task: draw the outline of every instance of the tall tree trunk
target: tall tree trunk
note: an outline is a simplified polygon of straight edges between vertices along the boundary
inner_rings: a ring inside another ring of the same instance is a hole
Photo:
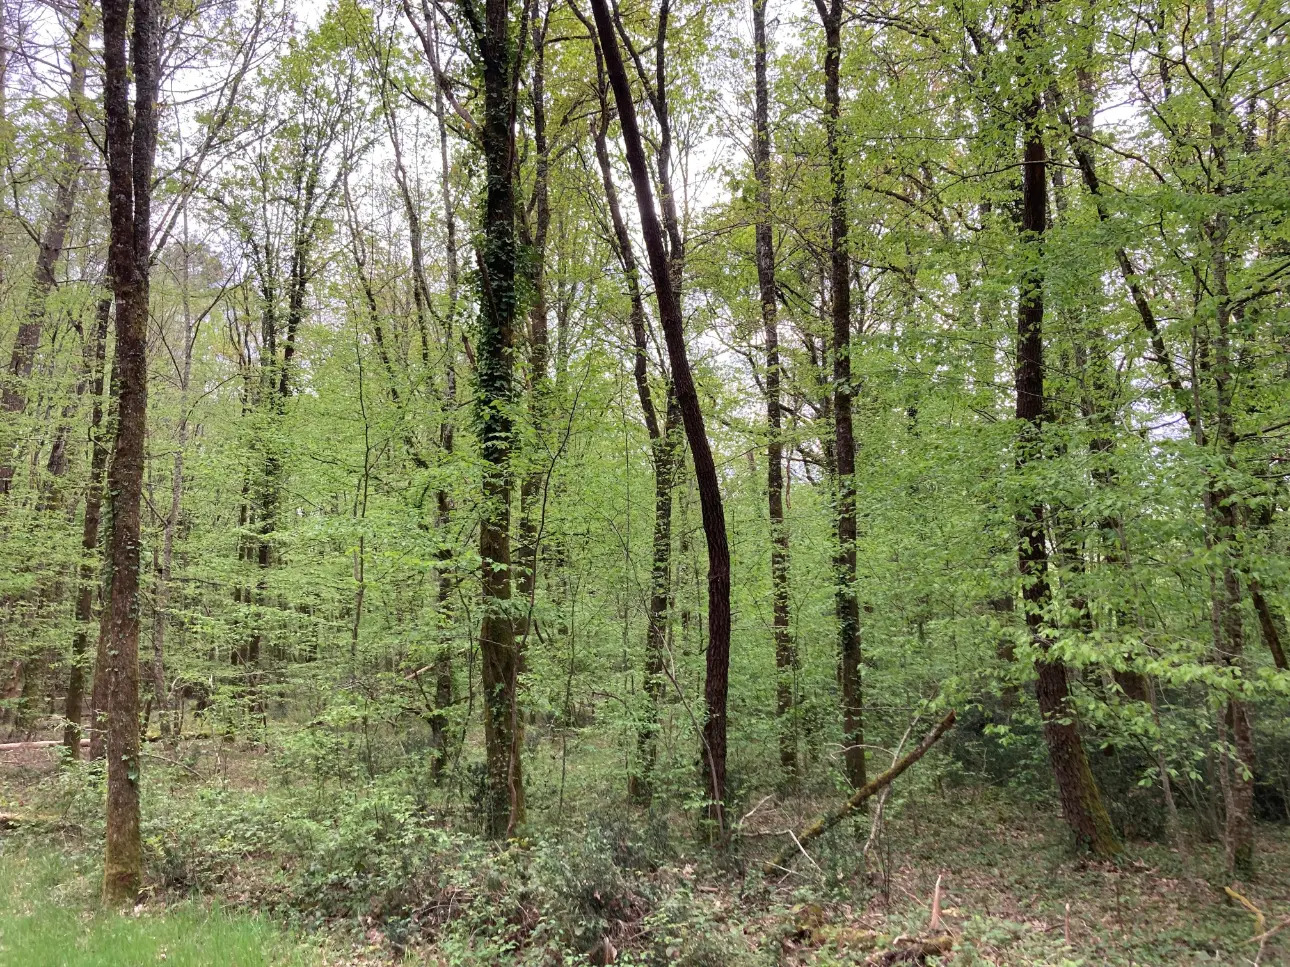
[[[139,588],[141,504],[147,411],[147,344],[152,174],[157,134],[155,104],[157,94],[160,32],[157,0],[102,0],[105,78],[105,112],[111,229],[109,254],[116,309],[117,429],[107,481],[112,523],[107,555],[111,574],[107,629],[108,678],[107,693],[107,829],[104,865],[104,900],[116,904],[133,901],[140,887],[142,870],[139,803]],[[133,118],[129,101],[131,68],[135,91]],[[131,18],[130,57],[126,57],[126,37]]]
[[[771,146],[767,68],[766,0],[753,0],[755,79],[755,108],[753,148],[754,177],[757,183],[756,262],[765,344],[765,385],[767,420],[767,488],[771,546],[772,620],[777,676],[776,699],[781,767],[788,778],[795,778],[797,773],[797,738],[794,696],[797,655],[790,632],[789,579],[789,536],[784,517],[784,483],[781,402],[781,379],[771,202]]]
[[[650,441],[655,490],[649,609],[645,641],[644,684],[647,707],[637,731],[637,764],[629,779],[629,794],[639,803],[648,804],[652,797],[652,778],[657,756],[656,742],[659,710],[663,695],[667,627],[673,599],[671,567],[673,492],[681,458],[678,436],[680,416],[671,382],[667,380],[664,421],[660,424],[649,381],[648,364],[647,323],[638,267],[629,232],[623,216],[608,152],[607,133],[611,117],[603,58],[593,25],[584,20],[592,39],[597,61],[600,120],[594,131],[595,149],[613,232],[613,247],[624,273],[629,300],[633,351],[633,377]]]
[[[1069,322],[1072,330],[1074,372],[1079,374],[1079,414],[1092,433],[1087,446],[1092,465],[1091,476],[1095,487],[1107,496],[1100,503],[1113,507],[1112,493],[1117,481],[1114,460],[1118,414],[1121,406],[1110,344],[1101,326],[1088,318],[1077,293]],[[1113,581],[1119,582],[1126,560],[1123,520],[1118,513],[1109,510],[1096,521],[1103,564],[1113,572]],[[1151,691],[1145,675],[1137,668],[1133,653],[1124,649],[1110,671],[1113,679],[1128,700],[1149,702]],[[1061,165],[1052,167],[1053,195],[1060,218],[1067,217],[1067,185]],[[1094,618],[1087,599],[1081,595],[1074,600],[1081,632],[1088,634],[1094,632]],[[1085,572],[1088,563],[1083,546],[1074,546],[1064,549],[1076,574]],[[1079,137],[1088,142],[1093,137],[1092,115],[1082,110],[1077,119]],[[1095,94],[1089,75],[1081,71],[1082,101],[1091,112]],[[1116,634],[1128,626],[1128,616],[1117,602],[1113,612]],[[1059,114],[1061,101],[1055,83],[1046,92],[1047,107]],[[1069,529],[1076,533],[1089,524],[1087,520]]]
[[[1215,649],[1223,667],[1239,668],[1244,647],[1242,596],[1240,584],[1241,559],[1240,496],[1230,484],[1238,475],[1236,452],[1238,443],[1233,404],[1236,375],[1231,345],[1232,301],[1229,283],[1230,218],[1227,207],[1220,204],[1204,224],[1202,233],[1207,249],[1209,277],[1205,282],[1214,303],[1213,334],[1202,332],[1198,363],[1213,386],[1214,410],[1212,439],[1207,440],[1214,449],[1205,502],[1210,522],[1208,543],[1219,561],[1212,578],[1212,617]],[[1231,739],[1230,755],[1225,749],[1225,848],[1228,873],[1248,878],[1254,872],[1253,788],[1254,750],[1250,713],[1239,690],[1229,689],[1224,715]],[[1228,154],[1230,144],[1240,145],[1239,122],[1233,118],[1227,85],[1231,75],[1225,61],[1226,25],[1219,22],[1213,0],[1207,0],[1205,10],[1214,90],[1209,100],[1211,111],[1209,156],[1214,174],[1212,192],[1221,204],[1229,193]]]
[[[71,68],[67,110],[61,134],[63,152],[58,166],[47,223],[41,235],[34,272],[27,295],[25,317],[18,329],[0,396],[3,430],[0,442],[0,497],[9,492],[15,470],[12,449],[19,441],[10,438],[26,405],[26,382],[30,378],[41,339],[49,296],[56,284],[56,268],[62,254],[74,210],[83,162],[82,114],[84,110],[87,65],[89,60],[90,10],[87,3],[82,3],[70,42],[71,48]]]
[[[522,768],[522,726],[518,705],[518,658],[512,609],[511,518],[514,383],[513,378],[514,325],[518,298],[516,282],[515,133],[517,51],[513,31],[509,0],[485,0],[484,23],[475,25],[483,76],[484,104],[481,138],[486,177],[482,216],[483,231],[478,254],[480,281],[480,328],[477,357],[479,439],[483,461],[483,503],[480,510],[480,546],[484,616],[480,631],[488,786],[486,826],[490,836],[510,835],[526,818]]]
[[[676,397],[694,464],[708,555],[708,643],[704,689],[706,716],[703,732],[703,762],[706,791],[710,798],[709,815],[719,832],[724,829],[727,714],[731,623],[730,600],[730,561],[720,486],[697,392],[686,351],[682,311],[655,201],[632,93],[607,0],[592,0],[595,22],[619,116],[671,368]],[[659,47],[664,40],[661,26]]]
[[[1100,856],[1113,855],[1119,848],[1088,761],[1070,699],[1067,666],[1050,651],[1051,643],[1043,630],[1044,612],[1050,598],[1043,501],[1036,499],[1029,507],[1018,509],[1018,554],[1026,625],[1038,648],[1036,693],[1063,814],[1081,846]],[[1027,261],[1019,289],[1016,369],[1015,373],[1016,417],[1022,428],[1016,451],[1016,466],[1020,472],[1042,458],[1042,436],[1046,410],[1044,394],[1044,274],[1041,248],[1047,225],[1047,162],[1040,118],[1040,98],[1037,92],[1024,105],[1023,141],[1022,229]],[[1038,34],[1037,11],[1027,6],[1018,30],[1022,51],[1030,51]]]
[[[103,475],[107,458],[107,448],[100,430],[103,412],[104,371],[106,355],[106,339],[112,304],[110,298],[101,298],[96,305],[96,323],[91,353],[92,395],[89,430],[91,452],[82,528],[81,559],[78,569],[78,586],[75,607],[76,628],[73,634],[69,678],[64,711],[65,720],[63,742],[72,758],[79,758],[90,621],[92,621],[95,591],[98,585],[96,560],[102,507]]]
[[[859,610],[855,586],[857,570],[856,548],[857,518],[855,479],[855,444],[852,415],[851,352],[851,265],[848,249],[846,158],[840,130],[840,73],[843,0],[815,0],[824,29],[825,121],[830,180],[830,280],[833,370],[832,374],[836,500],[836,604],[842,703],[844,761],[847,778],[854,789],[866,783]]]
[[[436,86],[436,117],[439,136],[442,204],[445,223],[449,305],[444,324],[444,364],[445,384],[442,416],[439,431],[440,449],[446,458],[454,451],[457,390],[455,328],[460,307],[460,285],[456,230],[456,218],[450,183],[448,137],[442,91]],[[446,768],[450,751],[447,730],[447,711],[454,701],[454,686],[451,649],[448,643],[440,642],[435,662],[435,715],[432,727],[432,738],[435,750],[432,771],[435,778],[441,777]],[[437,584],[437,608],[442,633],[446,633],[451,622],[453,581],[449,572],[453,553],[446,541],[441,541],[440,562]],[[452,509],[452,500],[447,490],[441,486],[436,493],[436,524],[443,531],[449,526]]]

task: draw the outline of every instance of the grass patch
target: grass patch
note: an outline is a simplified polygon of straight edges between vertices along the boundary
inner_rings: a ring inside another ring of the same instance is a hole
[[[62,856],[11,841],[0,846],[0,967],[133,967],[156,964],[179,967],[312,967],[319,962],[313,951],[295,945],[279,927],[254,914],[236,913],[192,902],[125,913],[104,910],[97,904],[98,870],[79,866]]]

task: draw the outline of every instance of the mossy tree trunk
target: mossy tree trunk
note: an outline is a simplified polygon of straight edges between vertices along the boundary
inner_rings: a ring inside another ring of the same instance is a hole
[[[107,667],[106,698],[107,813],[103,895],[106,902],[117,904],[133,901],[141,885],[139,705],[140,534],[147,409],[147,355],[152,177],[157,135],[156,104],[160,55],[160,11],[156,0],[103,0],[104,92],[110,224],[109,262],[115,299],[117,420],[108,478],[111,524],[107,555],[111,577],[105,622]],[[134,85],[133,113],[130,104],[130,79]]]

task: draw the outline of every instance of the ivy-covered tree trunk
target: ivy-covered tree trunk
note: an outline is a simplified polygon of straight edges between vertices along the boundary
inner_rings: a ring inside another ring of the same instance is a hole
[[[843,755],[847,778],[854,789],[866,783],[859,608],[855,585],[857,573],[857,501],[855,485],[855,443],[852,412],[851,335],[851,263],[848,247],[846,160],[840,129],[841,105],[840,83],[841,37],[844,9],[841,0],[815,0],[824,29],[825,124],[831,192],[829,210],[830,238],[829,270],[833,368],[832,377],[833,454],[835,465],[837,551],[835,565],[839,668],[842,689]]]
[[[1025,623],[1038,650],[1036,695],[1043,724],[1043,731],[1064,817],[1081,846],[1100,856],[1111,856],[1119,849],[1085,752],[1071,700],[1066,662],[1053,654],[1043,626],[1050,595],[1043,501],[1037,498],[1017,511],[1018,553]],[[1041,248],[1048,220],[1046,154],[1041,123],[1040,95],[1037,91],[1025,100],[1021,230],[1027,258],[1019,289],[1015,387],[1015,414],[1021,429],[1016,451],[1016,468],[1021,472],[1042,458],[1043,432],[1046,410],[1044,391],[1044,274]],[[1038,33],[1033,9],[1023,13],[1019,39],[1024,51],[1030,51]]]
[[[139,801],[139,624],[140,532],[148,389],[147,353],[152,175],[157,136],[156,105],[161,32],[156,0],[102,0],[105,80],[104,92],[110,211],[110,268],[116,306],[117,421],[108,479],[111,521],[107,558],[111,574],[107,611],[107,827],[104,863],[104,900],[116,904],[133,901],[141,885],[142,867]],[[128,91],[132,77],[135,95],[132,115]],[[126,44],[128,26],[131,34],[127,61]]]
[[[771,146],[767,68],[766,0],[753,0],[755,89],[753,164],[758,193],[755,238],[758,286],[765,343],[765,387],[767,422],[767,486],[771,552],[772,622],[777,675],[776,692],[780,764],[786,776],[793,779],[797,773],[797,730],[794,701],[797,654],[790,632],[789,536],[784,517],[784,482],[781,401],[781,373],[771,198]]]
[[[683,318],[674,275],[675,261],[669,257],[655,201],[632,92],[607,0],[591,0],[596,28],[618,111],[669,360],[676,397],[694,465],[708,556],[708,636],[704,690],[706,718],[704,722],[702,760],[706,791],[710,798],[709,815],[719,832],[725,825],[727,716],[731,623],[730,600],[730,557],[719,481],[686,349]],[[657,56],[661,60],[665,39],[666,3],[659,32]],[[664,187],[664,207],[672,205],[671,189]],[[665,171],[659,171],[660,185],[667,185]],[[679,237],[673,243],[673,252],[679,252]]]
[[[488,785],[485,827],[491,836],[510,835],[526,818],[522,765],[522,725],[518,705],[518,659],[512,597],[511,542],[511,501],[515,395],[513,380],[514,326],[518,308],[515,185],[516,33],[508,0],[485,0],[484,22],[472,24],[481,60],[484,100],[481,141],[485,164],[485,185],[479,250],[480,312],[477,358],[479,440],[483,459],[483,503],[480,510],[480,540],[484,614],[480,631]]]

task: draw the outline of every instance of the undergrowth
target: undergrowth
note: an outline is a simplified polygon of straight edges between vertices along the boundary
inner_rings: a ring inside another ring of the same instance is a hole
[[[141,919],[114,921],[65,913],[91,908],[90,880],[101,837],[101,781],[92,770],[66,767],[33,788],[27,808],[50,817],[58,836],[27,834],[24,841],[59,858],[47,868],[31,859],[7,870],[7,895],[56,895],[54,915],[27,909],[0,934],[0,949],[12,950],[16,934],[52,948],[75,927],[79,949],[103,949],[101,960],[22,960],[22,964],[114,964],[119,949],[166,950],[166,964],[181,963],[190,934],[230,947],[256,943],[269,959],[216,961],[236,964],[308,963],[278,959],[283,936],[261,919],[236,917],[204,905],[211,900],[338,943],[365,962],[461,965],[621,964],[756,967],[784,964],[859,965],[899,944],[899,938],[925,936],[936,879],[942,877],[942,925],[955,939],[944,965],[1183,965],[1252,963],[1253,917],[1223,896],[1221,849],[1195,839],[1188,854],[1140,841],[1116,865],[1087,862],[1073,855],[1057,823],[1001,789],[912,777],[887,805],[885,824],[870,844],[868,817],[843,826],[795,860],[792,874],[763,879],[759,866],[781,834],[830,798],[767,797],[722,851],[707,848],[686,816],[615,807],[571,817],[562,827],[535,823],[521,839],[494,845],[478,837],[465,805],[426,785],[422,774],[397,770],[345,785],[281,774],[269,766],[231,781],[198,780],[187,768],[153,769],[143,808],[148,890]],[[1290,842],[1280,826],[1260,832],[1264,858],[1260,878],[1242,890],[1264,910],[1269,926],[1290,913]],[[1261,959],[1264,966],[1290,960],[1283,935],[1271,939]],[[34,877],[43,884],[33,890],[12,885]]]

